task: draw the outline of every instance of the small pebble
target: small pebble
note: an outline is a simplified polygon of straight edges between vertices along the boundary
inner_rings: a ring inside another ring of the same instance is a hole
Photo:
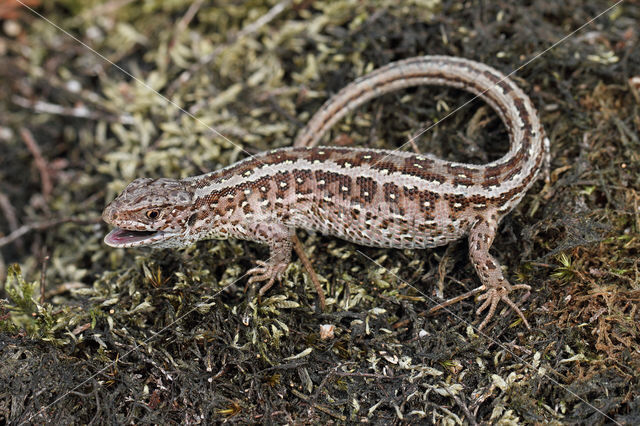
[[[320,326],[320,336],[321,340],[325,340],[334,338],[334,334],[335,326],[331,324],[324,324]]]
[[[6,20],[3,24],[3,29],[6,35],[10,37],[15,37],[19,35],[21,33],[22,29],[21,25],[16,21],[12,20]]]
[[[66,87],[70,92],[75,93],[79,92],[81,89],[82,88],[80,83],[76,80],[71,80],[67,82],[66,83]]]

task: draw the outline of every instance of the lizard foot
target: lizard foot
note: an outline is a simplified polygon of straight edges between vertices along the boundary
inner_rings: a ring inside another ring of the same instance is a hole
[[[279,263],[273,264],[262,261],[256,261],[258,266],[248,271],[247,274],[252,276],[248,281],[248,285],[255,283],[253,282],[269,281],[265,285],[261,287],[258,294],[260,298],[262,296],[274,285],[276,279],[281,280],[282,275],[288,265],[287,263]]]
[[[505,282],[496,286],[488,287],[484,285],[478,288],[486,291],[477,298],[480,300],[485,300],[483,304],[477,309],[476,313],[479,315],[489,307],[489,311],[478,328],[480,331],[488,323],[495,313],[498,303],[502,301],[511,307],[519,316],[527,328],[531,330],[531,328],[523,313],[520,309],[517,304],[512,301],[509,296],[509,293],[514,290],[527,290],[527,292],[521,301],[524,301],[529,297],[531,286],[524,284],[511,285]]]

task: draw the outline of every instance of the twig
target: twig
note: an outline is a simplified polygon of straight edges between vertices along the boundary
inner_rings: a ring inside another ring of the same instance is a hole
[[[42,186],[42,194],[46,202],[48,202],[53,188],[51,178],[49,174],[47,161],[43,157],[39,147],[32,134],[27,128],[20,128],[20,133],[24,142],[34,158],[36,166],[39,172]]]
[[[109,114],[115,117],[119,115],[121,110],[113,110],[117,107],[105,102],[105,99],[96,93],[78,86],[71,84],[73,80],[69,81],[65,81],[55,75],[49,73],[39,78],[35,77],[31,84],[36,87],[42,85],[58,91],[65,92],[67,98],[74,98],[73,103],[87,104],[91,105],[99,110],[102,108],[107,110],[102,113]],[[19,94],[13,95],[18,97],[22,96],[23,102],[30,104],[35,102],[29,99],[32,95],[32,91],[23,86],[18,86]],[[17,68],[25,74],[31,74],[30,64],[20,61],[14,64]],[[54,109],[65,108],[58,105],[52,104]]]
[[[475,426],[478,424],[476,419],[474,415],[472,414],[467,406],[464,402],[460,397],[453,393],[449,392],[449,393],[456,403],[460,408],[463,412],[469,422],[470,425]]]
[[[6,274],[7,270],[6,268],[6,264],[1,254],[0,255],[0,299],[6,297],[4,293],[5,287],[5,283],[7,275]]]
[[[11,99],[15,104],[24,108],[31,109],[39,113],[44,113],[96,120],[101,120],[130,125],[135,123],[134,118],[128,114],[123,114],[118,116],[114,116],[107,114],[102,114],[89,110],[85,105],[80,105],[72,108],[50,103],[44,101],[38,100],[33,101],[15,94]]]
[[[179,34],[184,31],[195,16],[198,11],[202,5],[204,0],[195,0],[190,6],[187,11],[182,18],[178,22],[175,27],[176,28],[171,42],[170,44],[171,46],[175,45],[176,40]]]
[[[483,286],[477,288],[463,294],[450,299],[431,308],[427,313],[427,314],[431,315],[441,309],[461,301],[485,290]]]
[[[4,214],[9,226],[9,228],[12,232],[19,228],[19,224],[15,211],[15,210],[8,197],[4,193],[0,192],[0,208]],[[21,241],[18,247],[21,251],[22,247]],[[0,274],[0,280],[2,277],[0,272]]]
[[[8,197],[4,193],[0,192],[0,208],[3,212],[11,230],[14,230],[18,228],[19,224],[16,216],[15,211]]]
[[[345,377],[353,377],[370,378],[374,378],[380,380],[384,379],[389,380],[396,380],[402,376],[388,376],[380,374],[370,373],[347,372],[339,371],[335,371],[332,373],[336,376]]]
[[[84,219],[75,217],[68,218],[61,218],[28,224],[23,225],[5,237],[0,238],[0,248],[18,239],[29,232],[36,230],[45,230],[65,223],[88,224],[100,223],[101,218],[97,217]]]
[[[333,411],[327,407],[323,405],[314,402],[310,402],[310,398],[302,393],[295,389],[291,389],[291,392],[297,397],[306,402],[310,405],[316,409],[325,413],[339,420],[339,421],[346,422],[347,418],[346,416],[340,414]]]
[[[418,132],[417,132],[409,138],[409,142],[412,148],[416,154],[421,154],[421,152],[416,142],[417,138],[422,135]]]
[[[44,255],[42,261],[41,273],[40,286],[40,302],[41,306],[43,304],[45,299],[46,275],[47,263],[50,257],[46,253],[46,247],[44,250]]]
[[[323,312],[325,310],[326,304],[324,293],[321,285],[308,257],[307,257],[303,247],[300,241],[295,233],[292,235],[293,247],[296,252],[302,263],[309,275],[318,295],[320,308]]]

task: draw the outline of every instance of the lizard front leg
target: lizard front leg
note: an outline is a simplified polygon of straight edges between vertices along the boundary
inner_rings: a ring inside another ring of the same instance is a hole
[[[261,223],[254,224],[247,229],[250,240],[269,245],[270,251],[270,257],[265,261],[256,261],[258,266],[248,271],[247,274],[251,276],[247,283],[250,284],[255,282],[268,281],[265,285],[260,288],[259,292],[259,296],[264,295],[273,285],[276,279],[280,280],[291,259],[292,244],[292,236],[293,230],[283,225],[275,223]]]
[[[486,291],[478,298],[485,301],[477,310],[478,315],[488,308],[489,310],[479,329],[483,328],[493,316],[497,306],[500,301],[507,303],[520,317],[529,329],[530,325],[519,308],[509,297],[510,291],[522,289],[527,290],[527,297],[531,287],[524,284],[512,285],[505,279],[499,263],[488,251],[496,235],[497,223],[494,219],[495,215],[479,216],[469,232],[469,253],[471,261],[483,285],[478,289]]]

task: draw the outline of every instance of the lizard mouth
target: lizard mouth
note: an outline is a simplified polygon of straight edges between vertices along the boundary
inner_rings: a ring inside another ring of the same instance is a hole
[[[104,241],[109,246],[118,248],[131,247],[154,244],[167,238],[168,234],[162,231],[142,231],[128,230],[119,228],[115,228],[105,236]]]

